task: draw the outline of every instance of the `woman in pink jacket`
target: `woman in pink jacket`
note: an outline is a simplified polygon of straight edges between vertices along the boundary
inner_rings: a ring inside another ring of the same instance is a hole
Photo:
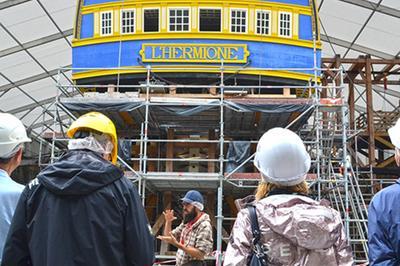
[[[258,188],[254,203],[261,235],[260,243],[266,256],[268,265],[297,266],[307,265],[311,266],[324,265],[322,266],[353,265],[352,252],[345,235],[344,230],[339,212],[322,203],[308,197],[308,186],[304,180],[310,167],[310,158],[301,139],[293,132],[287,129],[279,128],[274,128],[265,133],[260,139],[258,144],[254,163],[263,176],[263,181]],[[253,237],[248,208],[244,208],[238,214],[233,228],[225,255],[224,265],[229,266],[248,265],[254,246],[252,242]],[[238,205],[244,206],[246,202]]]

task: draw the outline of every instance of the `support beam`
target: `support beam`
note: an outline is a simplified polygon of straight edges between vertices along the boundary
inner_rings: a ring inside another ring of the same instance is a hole
[[[17,86],[21,86],[50,77],[51,77],[58,74],[59,70],[60,69],[56,69],[36,75],[17,81],[12,84],[8,84],[0,86],[0,92],[8,90],[16,87]],[[65,67],[65,68],[69,68],[72,66],[70,65],[66,66]]]
[[[386,6],[382,5],[379,5],[379,6],[375,3],[371,1],[365,0],[339,0],[339,1],[347,3],[361,7],[371,10],[375,10],[380,13],[391,16],[396,18],[400,18],[400,10]]]
[[[375,156],[375,132],[374,125],[373,102],[372,85],[371,81],[372,77],[371,70],[372,72],[372,67],[369,56],[368,55],[365,59],[365,65],[366,85],[366,89],[367,111],[367,126],[369,138],[368,156],[370,165],[374,166],[376,165]]]
[[[53,97],[39,101],[37,102],[39,103],[32,103],[27,105],[21,106],[17,108],[10,110],[7,111],[8,113],[15,114],[29,110],[35,108],[51,103],[55,101],[55,97]]]
[[[32,0],[9,0],[7,1],[1,2],[0,5],[0,10],[1,10],[15,6],[20,4],[24,4],[23,3],[31,1]]]
[[[348,101],[349,107],[350,125],[350,129],[355,129],[354,125],[355,119],[355,100],[354,85],[351,81],[348,85],[349,91]]]
[[[35,47],[64,38],[68,37],[72,35],[73,31],[74,30],[70,29],[68,30],[61,32],[63,33],[58,33],[50,35],[31,41],[22,44],[22,47],[18,45],[13,47],[8,48],[0,51],[0,58],[22,51],[25,49],[29,49]]]
[[[386,59],[391,59],[395,56],[390,54],[389,54],[363,46],[355,44],[352,45],[352,43],[344,40],[322,34],[321,35],[321,40],[327,42],[329,42],[336,45],[347,48],[351,47],[351,49],[360,52],[364,54],[369,54],[376,57]],[[343,60],[342,63],[346,63]]]

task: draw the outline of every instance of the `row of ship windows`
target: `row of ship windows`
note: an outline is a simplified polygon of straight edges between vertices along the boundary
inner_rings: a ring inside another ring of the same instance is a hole
[[[173,32],[190,32],[190,8],[170,8],[168,11],[168,31]],[[221,17],[221,9],[203,8],[199,8],[199,32],[221,32]],[[246,9],[230,9],[230,32],[235,33],[247,33],[248,17],[248,13]],[[255,23],[255,28],[256,34],[263,35],[271,35],[271,12],[266,10],[256,10]],[[159,32],[159,9],[144,9],[143,14],[143,32]],[[133,34],[136,30],[136,13],[133,8],[128,10],[121,10],[121,20],[120,29],[122,34]],[[292,14],[289,12],[279,12],[278,35],[282,37],[292,37]],[[100,19],[100,33],[102,36],[113,35],[113,11],[101,12]]]

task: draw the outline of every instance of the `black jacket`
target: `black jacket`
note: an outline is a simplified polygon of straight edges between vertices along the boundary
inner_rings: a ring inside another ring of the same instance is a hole
[[[24,190],[17,206],[4,248],[2,266],[79,266],[99,266],[152,265],[154,258],[154,239],[151,235],[147,219],[137,191],[131,182],[123,176],[123,172],[119,169],[93,152],[84,150],[77,150],[69,152],[58,161],[44,169]]]

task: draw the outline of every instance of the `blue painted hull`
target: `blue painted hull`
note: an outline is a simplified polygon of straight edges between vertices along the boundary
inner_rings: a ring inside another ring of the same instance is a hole
[[[312,68],[314,65],[314,53],[312,48],[308,48],[282,44],[259,42],[226,40],[210,40],[180,39],[178,40],[172,39],[164,40],[130,41],[108,43],[83,46],[73,48],[73,68],[115,68],[119,67],[119,51],[121,48],[121,58],[120,67],[131,67],[140,66],[142,44],[153,43],[163,43],[176,44],[183,43],[187,44],[191,43],[196,44],[200,43],[209,44],[246,44],[250,54],[248,58],[250,64],[246,67],[263,69],[268,68]],[[166,65],[171,64],[176,65],[178,64],[184,66],[186,63],[151,63],[151,65]],[[317,66],[320,67],[321,51],[317,49]],[[304,70],[298,72],[309,73],[313,72]],[[202,62],[201,65],[207,65]]]

